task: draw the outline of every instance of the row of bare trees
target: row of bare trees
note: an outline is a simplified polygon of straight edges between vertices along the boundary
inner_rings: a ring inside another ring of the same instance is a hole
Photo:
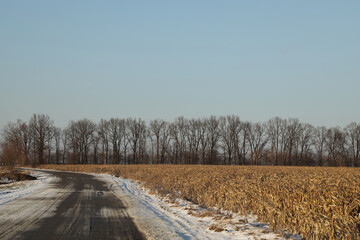
[[[126,119],[112,118],[108,120],[103,119],[97,124],[87,119],[76,121],[71,121],[67,127],[62,130],[54,126],[54,121],[45,115],[33,115],[28,122],[18,121],[14,123],[10,123],[3,129],[1,145],[1,164],[15,165],[13,164],[30,165],[51,163],[92,164],[197,164],[278,165],[297,166],[301,165],[316,166],[360,166],[360,124],[352,123],[342,129],[338,127],[333,128],[315,127],[306,123],[302,123],[297,119],[283,119],[276,117],[264,123],[254,123],[241,121],[239,116],[214,117],[199,119],[186,119],[180,116],[174,122],[168,122],[161,120],[154,120],[147,124],[142,120],[130,118]]]

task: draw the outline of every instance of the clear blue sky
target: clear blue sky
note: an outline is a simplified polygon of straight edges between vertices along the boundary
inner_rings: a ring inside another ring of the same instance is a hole
[[[360,1],[249,1],[203,1],[0,1],[0,129],[8,122],[19,118],[27,121],[33,113],[44,113],[54,119],[57,126],[65,127],[69,120],[77,120],[85,117],[97,122],[100,118],[121,117],[140,117],[147,121],[159,118],[171,121],[181,115],[190,118],[236,114],[243,120],[263,122],[274,116],[299,118],[303,122],[309,122],[315,125],[344,126],[353,121],[360,122]]]

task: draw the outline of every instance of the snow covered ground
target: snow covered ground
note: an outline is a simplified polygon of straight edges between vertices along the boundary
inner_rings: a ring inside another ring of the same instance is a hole
[[[106,174],[102,175],[96,174],[111,183],[110,187],[114,193],[121,195],[121,199],[125,202],[140,229],[147,235],[149,239],[237,239],[241,240],[246,239],[262,240],[267,239],[301,239],[301,236],[284,236],[272,232],[267,224],[257,222],[255,216],[250,216],[246,217],[236,214],[228,212],[216,213],[210,211],[190,202],[178,199],[161,199],[159,196],[150,194],[137,183],[131,180],[114,177]]]
[[[30,175],[35,177],[38,179],[36,180],[26,181],[14,182],[6,184],[1,184],[0,187],[0,205],[2,205],[8,202],[21,197],[40,190],[47,186],[50,183],[57,180],[52,175],[37,171],[30,171]]]

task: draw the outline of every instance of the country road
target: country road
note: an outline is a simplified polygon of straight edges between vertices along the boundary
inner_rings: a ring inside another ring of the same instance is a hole
[[[145,236],[138,229],[129,215],[126,207],[118,196],[109,188],[109,184],[91,175],[78,173],[47,171],[43,171],[54,176],[59,180],[53,182],[41,190],[20,198],[14,200],[0,206],[0,239],[145,239]]]

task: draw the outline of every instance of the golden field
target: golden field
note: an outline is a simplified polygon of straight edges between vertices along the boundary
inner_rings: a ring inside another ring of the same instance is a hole
[[[210,208],[217,208],[245,214],[250,213],[256,214],[260,221],[268,222],[273,229],[279,232],[286,231],[297,234],[307,239],[360,239],[360,168],[333,168],[299,167],[233,166],[165,165],[41,165],[40,168],[97,173],[108,173],[119,177],[132,179],[143,183],[145,187],[159,194],[172,196],[189,200],[200,205],[205,205]]]

